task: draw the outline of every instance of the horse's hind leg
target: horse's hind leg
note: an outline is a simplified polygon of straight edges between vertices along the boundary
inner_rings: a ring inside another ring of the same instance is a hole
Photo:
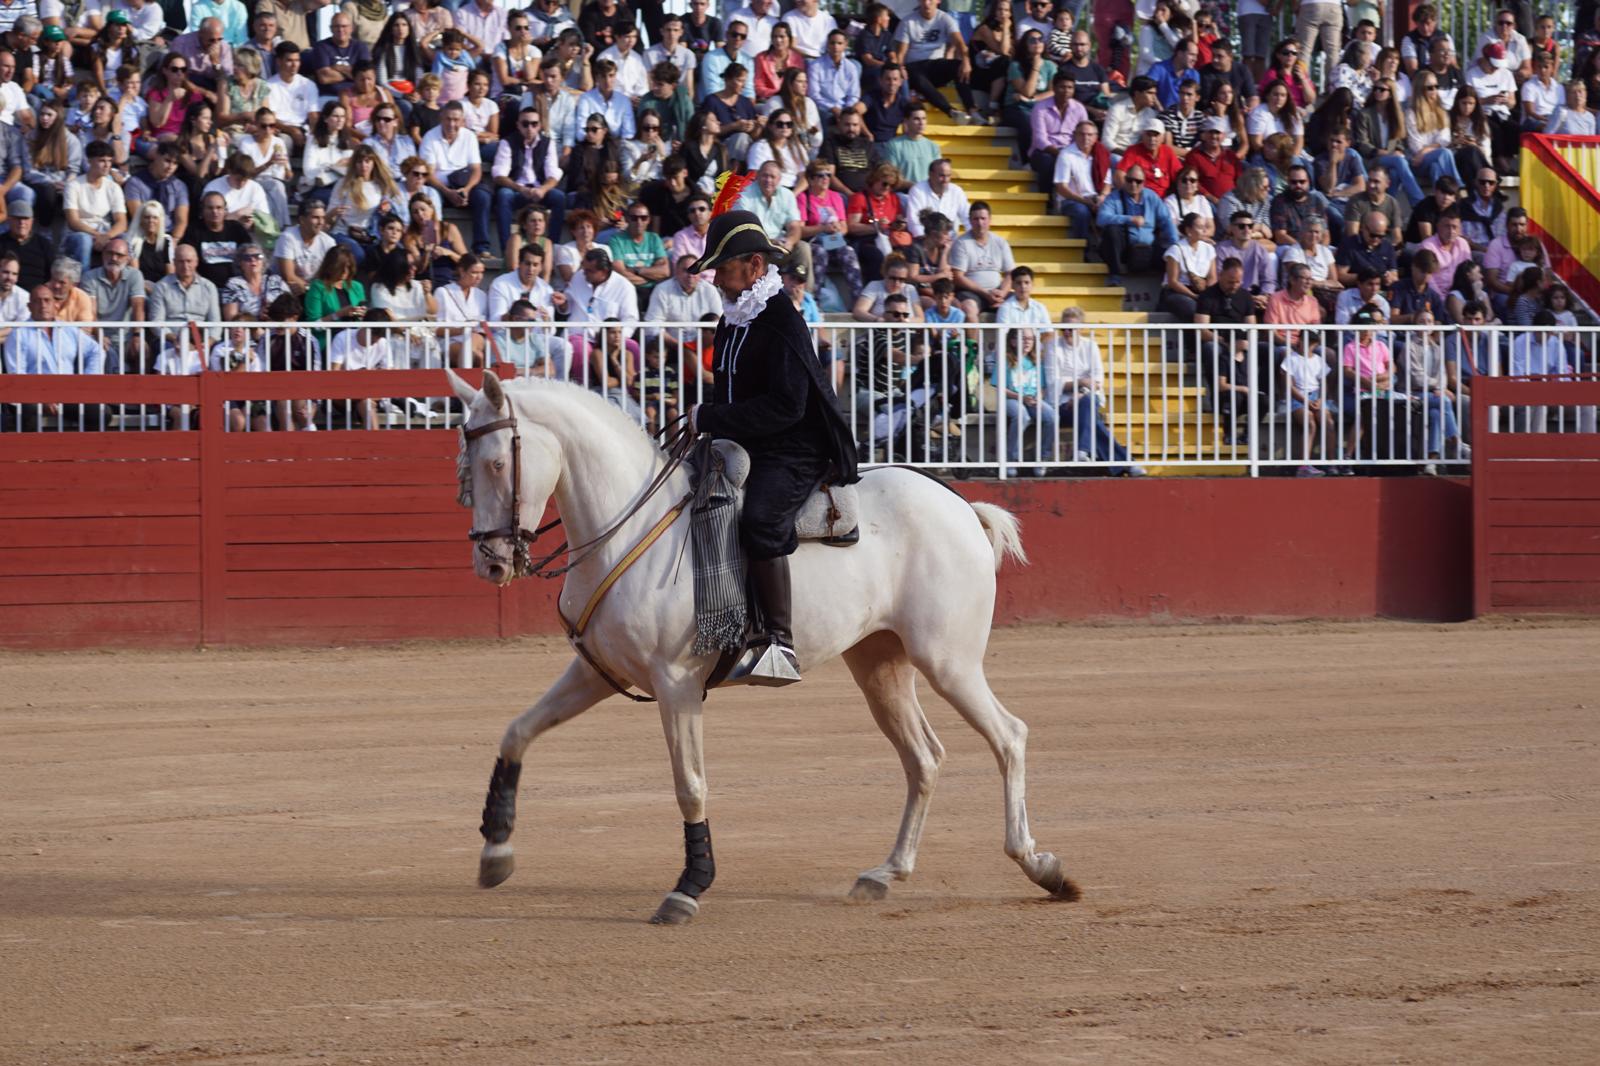
[[[1057,898],[1074,901],[1081,895],[1076,884],[1063,873],[1059,860],[1050,852],[1037,852],[1028,825],[1025,794],[1025,753],[1028,730],[1025,722],[1008,712],[988,685],[980,660],[967,662],[935,657],[916,664],[934,687],[991,746],[1003,776],[1006,831],[1005,852],[1024,869],[1030,879]]]
[[[486,842],[480,857],[479,885],[491,889],[508,879],[514,870],[513,850],[509,840],[514,827],[516,795],[523,754],[533,739],[554,726],[571,719],[612,694],[610,686],[576,656],[565,672],[530,709],[512,721],[502,738],[500,752],[490,782],[480,830]]]
[[[915,672],[897,635],[887,631],[872,635],[844,653],[845,660],[867,700],[876,723],[898,752],[906,775],[907,795],[899,830],[893,849],[885,862],[860,874],[849,895],[860,902],[883,899],[892,880],[906,880],[913,870],[927,811],[945,752],[922,711],[915,694]]]

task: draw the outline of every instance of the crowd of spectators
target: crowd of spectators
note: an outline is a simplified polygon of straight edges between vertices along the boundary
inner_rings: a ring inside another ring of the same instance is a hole
[[[962,124],[1006,124],[1065,233],[1086,239],[1116,285],[1138,273],[1160,274],[1159,310],[1214,326],[1260,321],[1285,326],[1268,371],[1305,402],[1294,416],[1315,430],[1322,405],[1303,357],[1350,369],[1360,388],[1445,396],[1469,387],[1473,367],[1447,359],[1436,374],[1397,355],[1312,351],[1306,326],[1325,323],[1573,323],[1573,302],[1499,185],[1515,168],[1523,130],[1593,134],[1600,97],[1600,11],[1573,41],[1569,82],[1551,18],[1508,7],[1480,41],[1454,42],[1425,3],[1400,41],[1380,42],[1377,4],[1294,0],[1294,36],[1273,40],[1271,12],[1258,0],[1218,6],[1194,0],[993,0],[966,29],[935,0],[870,3],[856,20],[836,18],[813,0],[754,0],[731,11],[693,0],[682,16],[626,0],[447,0],[163,0],[0,0],[0,321],[185,321],[224,365],[278,365],[291,353],[234,359],[252,321],[441,323],[459,330],[408,330],[409,345],[461,363],[538,359],[586,381],[629,383],[650,370],[639,322],[712,319],[721,311],[717,289],[684,269],[702,250],[720,173],[755,175],[739,199],[784,250],[795,303],[816,319],[824,307],[862,320],[940,325],[942,337],[982,318],[1044,327],[1005,359],[1018,368],[1072,366],[1075,332],[1031,293],[1032,276],[926,131],[929,107]],[[1076,427],[1092,456],[1115,459],[1056,372],[1059,404],[1013,389],[1019,428],[1050,416]],[[102,352],[107,368],[168,368],[175,338],[125,330]],[[334,356],[327,332],[312,332],[294,365],[368,365],[370,334]],[[50,365],[38,338],[6,342],[6,370]],[[1204,382],[1217,409],[1237,408],[1240,383],[1225,365]],[[516,335],[468,329],[485,318],[535,323]],[[1188,356],[1217,349],[1210,333]],[[697,337],[670,340],[704,354]]]

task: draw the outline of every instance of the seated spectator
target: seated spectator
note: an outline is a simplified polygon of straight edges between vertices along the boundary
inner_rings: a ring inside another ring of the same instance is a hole
[[[658,62],[651,70],[649,91],[641,98],[636,109],[636,124],[642,124],[647,116],[654,116],[660,124],[660,134],[665,141],[675,144],[685,140],[688,128],[695,111],[689,94],[680,83],[681,74],[678,67],[670,62]]]
[[[754,69],[755,56],[745,49],[750,36],[747,24],[739,19],[733,19],[726,24],[724,43],[706,51],[699,67],[697,82],[702,108],[708,96],[725,92],[728,68],[737,65],[747,74]],[[741,85],[741,94],[754,101],[754,86],[748,80]]]
[[[384,163],[370,146],[361,144],[352,154],[348,170],[335,186],[329,201],[327,217],[331,236],[355,256],[359,265],[375,238],[374,231],[377,220],[389,214],[400,197],[400,190]]]
[[[509,363],[524,374],[548,377],[565,378],[570,360],[570,347],[564,339],[555,335],[551,327],[535,324],[549,321],[550,308],[537,308],[528,300],[520,299],[512,302],[503,318],[509,323],[520,323],[492,332],[491,352],[495,363]]]
[[[236,154],[249,161],[253,169],[253,180],[261,189],[268,205],[268,212],[280,231],[291,223],[287,191],[292,178],[289,156],[289,142],[287,137],[279,135],[277,118],[268,108],[257,110],[250,125],[232,144]]]
[[[687,137],[702,159],[709,160],[709,138],[717,137],[717,150],[730,161],[744,162],[753,140],[761,134],[766,121],[757,113],[753,100],[745,91],[748,73],[744,65],[735,63],[729,66],[722,77],[722,87],[702,100],[702,117],[698,130],[692,123]],[[696,159],[691,153],[691,164]]]
[[[881,3],[872,3],[863,13],[863,27],[858,33],[853,45],[853,53],[862,65],[862,80],[864,94],[877,91],[883,71],[895,63],[892,54],[895,48],[895,31],[890,25],[895,17],[888,7]]]
[[[925,135],[927,108],[920,103],[914,103],[907,110],[903,134],[893,138],[883,145],[878,153],[880,158],[895,165],[906,188],[926,179],[931,164],[941,157],[940,145]]]
[[[438,190],[431,185],[432,170],[429,164],[416,155],[404,161],[401,169],[400,196],[394,205],[394,212],[406,225],[410,223],[410,202],[418,196],[425,198],[432,206],[435,217],[443,215],[443,202]]]
[[[372,62],[369,47],[354,36],[354,20],[341,10],[332,17],[329,36],[319,41],[304,54],[304,64],[310,77],[323,93],[335,94],[352,89],[354,69],[357,65]]]
[[[255,166],[243,152],[236,151],[228,157],[223,175],[209,182],[203,189],[204,194],[217,193],[223,197],[226,217],[254,231],[257,217],[272,219],[272,207],[262,186],[254,178]]]
[[[966,194],[952,179],[953,166],[948,160],[938,159],[930,165],[927,179],[912,186],[907,196],[907,227],[914,238],[922,236],[920,217],[922,212],[930,210],[936,211],[955,222],[957,233],[965,232],[970,226],[970,208]]]
[[[1319,218],[1326,224],[1329,214],[1327,199],[1321,191],[1312,188],[1310,172],[1305,166],[1295,165],[1288,169],[1285,190],[1272,199],[1270,214],[1273,240],[1281,246],[1293,245],[1309,220]]]
[[[1123,187],[1107,195],[1099,210],[1097,222],[1100,232],[1100,255],[1108,270],[1107,284],[1113,288],[1120,287],[1124,273],[1143,273],[1151,271],[1163,260],[1166,248],[1178,241],[1176,228],[1161,199],[1151,190],[1145,187],[1145,176],[1142,166],[1132,166],[1123,173]]]
[[[781,183],[785,189],[792,190],[802,187],[805,168],[808,161],[808,153],[802,141],[795,136],[796,119],[790,112],[781,109],[770,114],[760,137],[749,149],[747,163],[749,169],[760,171],[769,161],[779,166]]]
[[[1453,152],[1453,136],[1448,111],[1437,101],[1439,82],[1430,70],[1420,74],[1416,87],[1417,95],[1412,108],[1405,114],[1406,136],[1406,154],[1410,160],[1412,168],[1423,181],[1432,181],[1436,187],[1442,177],[1448,177],[1459,184],[1460,176]]]
[[[904,65],[910,85],[924,100],[958,122],[966,122],[975,105],[971,82],[971,62],[966,42],[954,17],[940,8],[938,0],[918,0],[917,8],[903,17],[895,33],[895,61]],[[952,82],[965,110],[958,111],[950,107],[940,89]]]
[[[810,61],[807,68],[809,92],[820,111],[824,122],[833,127],[843,112],[855,111],[862,98],[861,63],[847,55],[847,38],[843,30],[835,29],[827,34],[825,54]]]
[[[1366,191],[1351,198],[1346,207],[1345,235],[1356,235],[1360,231],[1362,222],[1369,214],[1377,213],[1385,219],[1385,239],[1398,249],[1403,245],[1404,216],[1400,204],[1389,192],[1390,180],[1388,171],[1382,167],[1377,167],[1368,173],[1368,185]]]
[[[1199,218],[1199,236],[1209,242],[1214,236],[1217,228],[1213,204],[1201,193],[1199,173],[1185,165],[1177,174],[1169,192],[1163,201],[1171,218],[1180,219],[1189,214],[1196,214]]]
[[[1052,334],[1050,312],[1043,302],[1032,298],[1035,278],[1032,268],[1025,265],[1019,265],[1010,272],[1011,292],[996,310],[995,319],[997,323],[1016,325],[1035,325],[1041,327],[1041,340],[1048,340]]]
[[[1457,412],[1459,391],[1458,364],[1447,356],[1442,333],[1430,330],[1425,332],[1406,332],[1400,339],[1404,346],[1399,364],[1400,380],[1399,387],[1409,396],[1423,400],[1428,407],[1426,453],[1430,462],[1424,465],[1423,472],[1428,475],[1437,472],[1431,461],[1442,458],[1467,459],[1471,457],[1471,447],[1463,442]],[[1419,313],[1418,325],[1435,325],[1431,313],[1424,309]]]
[[[1347,324],[1364,308],[1374,308],[1387,320],[1392,309],[1381,291],[1382,277],[1369,269],[1363,269],[1358,272],[1356,285],[1341,292],[1334,304],[1333,321],[1339,324]]]
[[[66,227],[61,251],[76,258],[84,270],[88,269],[92,259],[112,240],[127,232],[128,216],[122,189],[111,176],[113,150],[106,142],[97,141],[90,144],[85,154],[88,162],[86,175],[69,181],[65,189],[64,211]]]
[[[1001,123],[1015,131],[1019,156],[1028,160],[1032,150],[1032,111],[1036,105],[1050,97],[1052,83],[1057,71],[1055,63],[1045,55],[1045,36],[1034,29],[1022,33],[1016,43],[1013,62],[1008,66],[1004,107],[1001,114]]]
[[[467,94],[461,101],[466,129],[472,133],[479,147],[480,161],[486,166],[492,163],[496,146],[499,140],[500,107],[498,102],[489,98],[490,76],[480,69],[469,74]]]
[[[1432,252],[1437,260],[1437,269],[1428,282],[1437,295],[1446,296],[1450,290],[1456,267],[1472,258],[1472,251],[1467,241],[1460,236],[1461,226],[1459,212],[1452,206],[1438,216],[1437,229],[1434,235],[1421,243],[1421,249]]]
[[[477,255],[467,254],[457,261],[454,281],[435,289],[441,322],[461,325],[447,334],[449,366],[465,367],[484,365],[485,337],[483,331],[473,331],[469,327],[489,321],[488,297],[482,285],[486,267]]]
[[[1335,255],[1328,243],[1328,229],[1326,220],[1319,216],[1311,216],[1302,224],[1296,244],[1281,247],[1279,255],[1280,273],[1291,264],[1303,264],[1310,268],[1313,292],[1322,304],[1325,318],[1331,315],[1334,303],[1343,287],[1338,280]]]
[[[1037,178],[1039,189],[1052,188],[1060,153],[1071,144],[1079,125],[1088,121],[1087,112],[1075,97],[1072,75],[1059,70],[1051,81],[1051,96],[1035,103],[1030,114],[1031,145],[1029,160]]]
[[[1491,306],[1490,291],[1485,287],[1482,267],[1475,261],[1469,259],[1457,264],[1445,300],[1452,321],[1460,323],[1466,304],[1475,303]],[[1519,326],[1530,325],[1535,314],[1542,309],[1542,271],[1530,270],[1517,276],[1507,300],[1507,324]],[[1518,307],[1519,296],[1526,300],[1525,306]]]
[[[237,252],[239,248],[253,242],[252,230],[237,221],[227,218],[225,198],[219,193],[210,191],[202,197],[198,216],[185,232],[179,244],[194,247],[199,257],[199,272],[219,290],[237,273]]]
[[[932,304],[932,285],[940,279],[951,280],[953,293],[953,272],[949,262],[953,243],[953,223],[939,212],[929,211],[922,216],[923,236],[906,249],[905,255],[912,269],[911,282],[925,313]]]
[[[1460,183],[1447,176],[1441,176],[1436,182],[1431,194],[1418,203],[1412,205],[1404,236],[1407,247],[1414,247],[1433,235],[1439,214],[1457,204]]]
[[[617,70],[617,88],[635,103],[648,92],[650,79],[649,65],[638,48],[638,30],[633,24],[617,27],[612,46],[603,51],[599,58],[613,63]]]
[[[848,298],[853,302],[864,286],[860,261],[856,251],[846,240],[848,228],[844,198],[831,188],[833,165],[819,158],[811,161],[806,168],[806,189],[796,197],[802,225],[802,237],[809,246],[813,267],[818,278],[825,277],[833,268],[844,274]]]
[[[1455,205],[1462,221],[1462,236],[1466,239],[1476,255],[1482,255],[1496,236],[1505,232],[1507,200],[1498,190],[1500,177],[1494,169],[1486,167],[1476,172],[1474,193]]]
[[[326,204],[331,195],[333,187],[347,171],[350,158],[357,143],[349,129],[349,112],[342,104],[330,103],[322,111],[312,134],[306,141],[301,160],[301,170],[298,188],[302,195],[318,199]]]
[[[1360,457],[1364,425],[1374,418],[1370,410],[1374,405],[1404,403],[1408,397],[1393,390],[1393,359],[1388,345],[1373,327],[1381,322],[1376,308],[1362,308],[1352,317],[1351,324],[1358,328],[1355,337],[1344,343],[1340,363],[1342,370],[1339,376],[1342,393],[1339,412],[1351,429],[1345,443],[1345,457],[1350,460]],[[1391,419],[1402,418],[1401,414],[1392,414]]]
[[[666,157],[662,165],[660,179],[646,184],[638,190],[637,199],[651,210],[654,230],[668,238],[689,223],[688,206],[695,194],[688,178],[689,167],[681,155],[673,154]]]
[[[1139,139],[1127,148],[1117,166],[1118,174],[1124,179],[1131,167],[1138,167],[1144,176],[1144,188],[1159,198],[1165,196],[1182,164],[1171,147],[1164,142],[1165,126],[1157,116],[1149,116],[1141,123]]]
[[[1074,433],[1076,462],[1110,462],[1112,474],[1142,478],[1147,473],[1138,464],[1130,464],[1128,450],[1114,435],[1103,414],[1104,369],[1099,347],[1089,331],[1081,329],[1084,317],[1081,309],[1069,306],[1061,315],[1062,328],[1056,336],[1053,364],[1046,372],[1047,383],[1053,379],[1059,386],[1055,393],[1060,423]]]
[[[1347,128],[1339,127],[1328,133],[1328,150],[1317,158],[1315,166],[1315,183],[1317,190],[1327,198],[1329,227],[1335,232],[1342,233],[1345,225],[1347,206],[1350,200],[1366,191],[1367,173],[1359,154],[1352,149],[1350,136]]]
[[[377,274],[370,290],[370,301],[373,308],[386,310],[394,321],[405,322],[437,321],[440,317],[438,304],[433,294],[418,281],[412,256],[403,248],[398,251],[377,255]]]
[[[237,274],[227,281],[219,295],[223,318],[230,321],[238,319],[259,320],[264,318],[268,307],[280,296],[290,291],[288,284],[281,276],[265,271],[265,253],[256,245],[252,243],[239,247],[236,252]]]
[[[1331,449],[1337,449],[1329,407],[1324,395],[1325,381],[1332,370],[1324,358],[1292,349],[1284,349],[1278,368],[1284,376],[1280,410],[1290,418],[1290,432],[1286,444],[1288,457],[1295,458],[1297,454],[1304,461],[1295,470],[1296,477],[1318,477],[1345,471],[1336,464],[1325,470],[1311,464],[1314,458],[1327,456]]]
[[[647,302],[652,289],[671,274],[666,248],[659,234],[650,229],[652,218],[649,207],[635,201],[624,210],[625,228],[613,233],[608,242],[613,270],[635,289],[640,302]]]
[[[687,202],[686,208],[689,224],[673,233],[668,244],[669,254],[674,262],[686,255],[696,260],[704,255],[706,238],[711,216],[711,199],[702,193],[694,193]],[[711,283],[714,279],[714,271],[708,271],[700,275],[702,283]]]
[[[696,260],[687,254],[675,259],[672,278],[656,287],[652,294],[644,317],[647,323],[687,323],[704,321],[707,316],[721,316],[724,302],[714,284],[703,284],[698,276],[687,270]],[[685,346],[697,342],[698,330],[663,329],[651,324],[644,332],[646,354],[662,356],[659,361],[666,365],[675,365],[679,351],[688,351],[691,358],[685,361],[692,365],[698,362],[696,351],[689,351]]]
[[[1429,281],[1438,268],[1438,261],[1433,252],[1419,248],[1410,258],[1406,276],[1392,286],[1389,294],[1392,311],[1390,320],[1397,324],[1414,323],[1422,308],[1426,307],[1435,321],[1450,321],[1444,298],[1436,292]]]
[[[52,264],[50,280],[45,285],[55,294],[57,310],[56,320],[66,322],[94,322],[97,318],[95,305],[91,296],[78,287],[82,274],[82,267],[74,257],[60,256]]]
[[[301,74],[301,50],[294,42],[286,41],[279,44],[274,51],[274,73],[267,80],[268,106],[281,123],[281,133],[292,141],[295,148],[304,148],[306,133],[319,118],[320,98],[316,84],[309,78]]]
[[[57,298],[48,286],[39,286],[30,294],[28,322],[9,330],[4,342],[2,365],[5,374],[99,374],[105,371],[105,353],[99,344],[87,333],[72,325],[59,324]],[[35,431],[40,428],[41,416],[58,419],[62,428],[100,429],[100,409],[96,406],[68,405],[46,403],[34,405],[0,404],[0,432]]]
[[[1217,218],[1231,218],[1241,211],[1251,216],[1250,235],[1252,239],[1259,240],[1275,249],[1271,219],[1271,204],[1270,179],[1265,168],[1253,166],[1244,170],[1232,192],[1222,197],[1217,206]]]
[[[870,172],[865,192],[853,194],[847,204],[847,218],[850,238],[862,265],[863,275],[869,283],[881,277],[885,258],[894,247],[907,248],[913,240],[906,222],[901,217],[900,201],[894,190],[899,180],[898,170],[891,164],[879,162]]]
[[[795,194],[782,185],[782,170],[778,163],[770,161],[760,167],[756,181],[746,187],[737,202],[739,209],[753,212],[761,221],[771,242],[786,252],[794,252],[814,278],[810,246],[802,238],[803,227]]]
[[[1247,115],[1247,133],[1252,157],[1260,157],[1269,138],[1279,134],[1287,136],[1293,144],[1292,153],[1297,158],[1305,152],[1304,124],[1300,117],[1298,106],[1292,102],[1290,91],[1284,81],[1275,81],[1263,89],[1261,102]]]
[[[754,62],[754,95],[758,103],[764,102],[777,94],[783,77],[790,69],[804,71],[806,57],[792,49],[792,35],[787,26],[780,23],[772,28],[767,48],[756,55]]]
[[[554,273],[552,284],[557,291],[565,291],[574,277],[578,275],[582,260],[593,249],[597,249],[609,258],[609,247],[594,242],[600,228],[600,221],[594,213],[585,209],[569,213],[567,223],[574,240],[557,246]]]
[[[1338,281],[1345,287],[1355,286],[1358,273],[1365,270],[1377,273],[1385,287],[1392,286],[1399,278],[1395,246],[1389,235],[1389,220],[1380,211],[1369,211],[1359,223],[1358,231],[1343,238],[1338,247],[1335,257]]]
[[[1200,88],[1201,76],[1198,69],[1199,42],[1192,37],[1182,39],[1173,45],[1170,58],[1152,64],[1147,73],[1156,84],[1159,105],[1164,109],[1170,109],[1178,105],[1182,87],[1187,84],[1195,84],[1197,97]]]
[[[9,205],[9,230],[0,235],[0,254],[10,254],[17,258],[20,265],[19,283],[27,292],[49,281],[51,263],[55,258],[55,247],[35,222],[34,203],[19,199]]]
[[[273,252],[275,272],[282,277],[294,295],[303,296],[320,269],[325,257],[337,244],[326,231],[326,207],[312,196],[301,200],[297,226],[285,230],[277,239]]]
[[[1510,280],[1520,269],[1517,265],[1521,257],[1517,248],[1529,235],[1529,218],[1525,208],[1509,208],[1504,215],[1504,230],[1490,241],[1482,257],[1485,284],[1500,300],[1510,292]],[[1541,244],[1538,264],[1543,268],[1549,268],[1548,259]]]
[[[1200,379],[1211,400],[1211,409],[1219,421],[1224,444],[1243,443],[1248,440],[1251,391],[1266,392],[1266,382],[1259,381],[1253,386],[1250,380],[1250,362],[1257,345],[1254,333],[1207,328],[1198,331],[1197,363]],[[1244,267],[1238,259],[1231,256],[1221,261],[1216,284],[1206,288],[1197,299],[1193,322],[1202,326],[1223,327],[1255,324],[1266,305],[1266,297],[1254,296],[1244,287],[1245,276]]]
[[[673,89],[684,95],[687,106],[692,110],[694,78],[699,56],[686,42],[683,20],[680,16],[668,13],[662,21],[655,43],[644,52],[644,62],[651,69],[652,81],[656,80],[656,70],[664,63],[671,65],[678,75],[669,81]],[[672,138],[681,140],[681,133]]]
[[[216,323],[222,320],[219,293],[216,285],[200,273],[200,253],[196,245],[185,243],[179,245],[174,252],[173,272],[161,278],[151,291],[148,306],[149,320],[153,322],[184,322],[202,324]],[[172,334],[164,332],[156,335],[153,347],[158,349],[175,346],[178,342]]]
[[[1034,329],[1018,329],[1006,332],[1005,358],[996,361],[991,383],[1000,391],[1000,397],[1006,409],[1006,463],[1013,464],[1021,463],[1025,440],[1033,439],[1038,460],[1054,459],[1059,445],[1059,420],[1054,396],[1041,403],[1042,384],[1038,350],[1039,336]],[[1030,471],[1035,476],[1045,476],[1045,467],[1037,466]]]
[[[339,322],[363,318],[367,311],[365,288],[357,277],[357,266],[354,254],[341,245],[327,253],[306,294],[304,302],[304,313],[306,321],[332,321]],[[327,333],[319,330],[317,337],[320,346],[327,351]]]
[[[1243,155],[1241,149],[1231,149],[1226,146],[1226,139],[1231,133],[1227,120],[1220,117],[1208,117],[1200,124],[1199,145],[1184,157],[1184,165],[1199,177],[1199,191],[1213,206],[1233,191],[1243,170]]]
[[[1102,139],[1113,154],[1125,153],[1141,136],[1143,128],[1152,118],[1159,123],[1159,103],[1154,81],[1140,74],[1132,80],[1128,93],[1113,100],[1107,110],[1101,133]]]
[[[866,135],[864,123],[859,110],[851,110],[841,113],[830,135],[825,141],[817,157],[833,164],[833,188],[846,198],[865,191],[869,174],[879,157],[879,152],[871,138]]]
[[[1112,173],[1109,163],[1109,154],[1098,139],[1098,130],[1092,121],[1084,120],[1077,125],[1071,142],[1057,156],[1053,187],[1059,208],[1069,219],[1071,237],[1085,240],[1089,235],[1091,224],[1112,185]]]
[[[29,297],[27,292],[17,285],[17,280],[20,274],[20,265],[15,253],[0,253],[0,322],[11,323],[26,321],[29,317]],[[0,344],[4,343],[3,337],[7,331],[0,331]]]
[[[1556,135],[1583,136],[1594,136],[1596,132],[1596,116],[1587,107],[1587,86],[1582,80],[1574,79],[1566,83],[1564,95],[1564,104],[1551,113],[1543,132]]]
[[[1229,220],[1222,239],[1217,243],[1217,256],[1220,263],[1232,258],[1238,260],[1241,268],[1241,284],[1252,299],[1257,315],[1264,313],[1268,296],[1278,289],[1277,245],[1252,237],[1253,222],[1248,211],[1236,211]]]
[[[176,36],[171,41],[168,54],[180,56],[188,62],[187,76],[190,82],[202,89],[219,93],[234,74],[234,56],[232,48],[223,38],[223,22],[216,18],[207,18],[199,21],[197,30]]]
[[[1216,281],[1216,253],[1212,244],[1203,238],[1203,216],[1192,212],[1181,216],[1177,226],[1178,240],[1166,248],[1164,255],[1164,279],[1157,309],[1179,316],[1179,321],[1193,320],[1198,297]]]
[[[173,258],[177,243],[169,229],[165,214],[159,201],[150,200],[144,202],[136,217],[128,239],[130,254],[133,264],[145,278],[147,291],[162,277],[172,272]]]
[[[909,94],[905,87],[904,68],[896,64],[884,66],[880,74],[877,89],[867,94],[864,115],[864,121],[867,134],[879,145],[885,144],[898,134],[910,104]]]
[[[969,218],[971,229],[957,240],[951,248],[949,262],[956,295],[967,321],[978,322],[982,313],[995,310],[1011,295],[1011,271],[1017,266],[1011,247],[1004,237],[992,230],[992,209],[986,201],[979,201],[972,205]]]
[[[432,169],[430,184],[438,191],[446,206],[474,208],[473,251],[480,255],[489,248],[489,235],[486,228],[480,229],[479,222],[486,226],[488,213],[483,203],[493,201],[489,187],[482,183],[482,166],[476,137],[466,128],[464,107],[455,100],[442,108],[439,128],[429,132],[422,140],[421,157]]]
[[[796,5],[783,16],[782,20],[794,37],[794,49],[811,61],[821,56],[826,42],[830,41],[834,33],[839,32],[833,15],[819,10],[818,0],[797,0]]]
[[[879,322],[885,320],[885,304],[890,297],[902,296],[907,300],[909,321],[921,321],[923,316],[915,291],[910,285],[911,267],[905,256],[894,252],[883,261],[883,279],[868,283],[856,301],[851,313],[854,320],[860,322]]]
[[[568,332],[567,339],[572,349],[571,376],[585,386],[601,392],[615,405],[636,415],[640,413],[629,397],[640,355],[637,343],[629,337],[632,327],[589,328],[589,324],[611,322],[634,323],[639,321],[638,302],[632,286],[612,269],[610,256],[592,248],[585,256],[567,291],[568,321],[587,327]]]

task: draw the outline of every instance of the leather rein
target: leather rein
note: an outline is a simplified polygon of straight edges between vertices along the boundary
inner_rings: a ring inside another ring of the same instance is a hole
[[[507,398],[507,417],[461,430],[463,445],[500,430],[511,431],[511,511],[506,525],[490,530],[471,529],[466,536],[477,544],[479,553],[491,561],[500,561],[489,542],[504,539],[512,541],[513,578],[531,576],[548,579],[559,578],[588,560],[654,497],[689,456],[696,436],[688,427],[686,414],[663,428],[661,436],[669,458],[636,502],[603,532],[583,544],[571,546],[564,541],[554,550],[536,560],[532,556],[532,546],[538,538],[563,523],[559,517],[531,531],[521,525],[520,432],[513,405]],[[603,667],[584,646],[583,634],[602,600],[624,573],[674,524],[695,497],[692,490],[670,508],[616,565],[594,589],[576,624],[568,620],[557,601],[557,611],[573,648],[613,690],[635,702],[655,702],[654,697],[635,694]],[[550,565],[564,553],[570,555],[567,564],[557,567]],[[469,462],[462,477],[471,477]]]

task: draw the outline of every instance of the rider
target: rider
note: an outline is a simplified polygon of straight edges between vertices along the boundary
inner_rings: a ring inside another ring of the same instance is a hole
[[[697,405],[690,414],[694,430],[737,441],[748,451],[751,462],[740,520],[741,536],[767,629],[767,642],[751,646],[729,674],[730,682],[746,678],[770,685],[800,680],[793,648],[789,556],[797,547],[795,522],[798,510],[824,479],[835,485],[858,481],[853,435],[839,412],[829,375],[818,358],[810,330],[783,289],[777,265],[785,253],[771,244],[757,215],[747,211],[728,211],[712,219],[706,238],[706,254],[689,269],[692,274],[715,269],[715,283],[723,293],[725,310],[715,330],[713,400]]]

